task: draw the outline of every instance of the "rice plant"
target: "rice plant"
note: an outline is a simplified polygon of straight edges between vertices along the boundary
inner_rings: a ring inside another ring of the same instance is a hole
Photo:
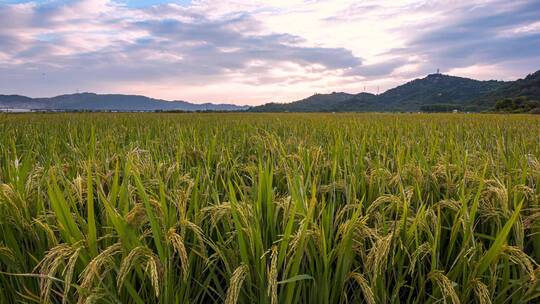
[[[29,114],[0,116],[0,303],[438,303],[534,303],[540,298],[540,117],[523,115],[409,114],[100,114]]]

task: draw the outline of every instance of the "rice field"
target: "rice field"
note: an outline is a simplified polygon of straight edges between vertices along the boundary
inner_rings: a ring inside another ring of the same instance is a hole
[[[433,114],[101,114],[0,114],[0,303],[384,303],[532,303],[540,301],[540,117],[523,115]]]

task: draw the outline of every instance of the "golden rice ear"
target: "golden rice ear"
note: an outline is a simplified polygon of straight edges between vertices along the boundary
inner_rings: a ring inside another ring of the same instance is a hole
[[[268,288],[267,293],[271,300],[271,304],[278,304],[278,278],[277,259],[278,247],[274,244],[271,251],[271,261],[270,266],[268,272]]]
[[[141,246],[134,248],[122,261],[120,267],[117,279],[117,288],[121,288],[128,274],[135,265],[135,263],[134,263],[139,257],[144,255],[144,251],[145,247]]]
[[[299,245],[307,239],[312,238],[316,240],[317,236],[317,231],[313,229],[305,228],[307,229],[298,229],[290,241],[288,252],[291,255],[299,249]],[[300,225],[307,225],[306,219],[302,220]]]
[[[82,246],[78,248],[77,248],[70,257],[68,261],[64,270],[64,292],[62,301],[64,304],[67,303],[68,298],[70,289],[75,267],[81,251],[83,247]]]
[[[437,270],[431,271],[428,275],[428,279],[430,279],[434,284],[438,286],[442,294],[443,298],[442,300],[446,303],[446,298],[450,298],[453,304],[459,304],[460,302],[459,298],[454,288],[454,284],[442,271]]]
[[[374,281],[380,273],[381,274],[385,269],[388,259],[393,238],[393,233],[389,233],[387,236],[383,237],[375,242],[369,253],[367,257],[368,264],[367,266],[370,271],[373,275]]]
[[[540,159],[538,159],[535,155],[531,154],[527,154],[527,160],[528,164],[532,171],[536,173],[540,173]]]
[[[149,273],[151,284],[153,286],[155,295],[158,299],[159,298],[160,290],[160,280],[162,272],[161,264],[157,256],[153,255],[149,257],[146,263],[146,272]]]
[[[455,200],[451,199],[446,199],[438,202],[437,205],[443,208],[447,208],[455,212],[458,212],[461,208],[462,202],[460,201]]]
[[[105,291],[101,289],[95,289],[90,291],[88,296],[78,302],[80,304],[97,304],[101,302],[106,296],[106,291]]]
[[[379,197],[374,201],[371,204],[366,211],[366,214],[369,215],[376,212],[374,211],[385,204],[391,204],[400,205],[401,203],[401,198],[398,196],[390,194],[386,194]]]
[[[212,224],[214,226],[223,218],[227,216],[230,218],[231,210],[231,205],[229,202],[225,202],[218,205],[209,206],[201,209],[201,213],[205,216],[209,216]]]
[[[348,235],[352,235],[354,241],[360,244],[363,240],[367,239],[375,241],[380,239],[375,230],[367,226],[368,215],[363,217],[359,217],[354,219],[350,219],[339,225],[336,235],[342,239]],[[363,248],[361,248],[363,252]]]
[[[522,193],[526,199],[530,200],[534,200],[535,198],[535,189],[523,184],[520,184],[513,187],[514,191]]]
[[[505,245],[503,248],[503,255],[507,257],[511,262],[519,266],[524,271],[529,275],[531,281],[536,282],[535,267],[539,265],[529,256],[519,248],[515,246],[511,246]]]
[[[362,274],[356,272],[352,272],[349,274],[349,278],[354,280],[360,287],[362,291],[364,298],[365,301],[369,304],[375,304],[377,303],[373,292],[369,284],[369,283]]]
[[[200,246],[204,248],[206,243],[210,242],[210,240],[206,238],[202,229],[196,224],[188,220],[184,219],[185,220],[181,220],[180,224],[188,230],[192,232],[195,236],[198,241]]]
[[[476,278],[471,281],[473,288],[475,294],[478,299],[479,304],[490,304],[492,303],[490,295],[488,288],[480,279]]]
[[[48,224],[47,221],[47,216],[45,215],[43,216],[35,219],[32,223],[32,225],[34,225],[38,227],[43,230],[46,234],[48,239],[54,246],[58,245],[58,241],[56,236],[55,234],[54,227]]]
[[[39,270],[39,274],[41,275],[40,286],[40,297],[42,301],[49,302],[49,297],[52,285],[52,278],[56,277],[56,275],[60,267],[64,265],[64,275],[69,277],[70,281],[66,285],[64,292],[66,295],[69,290],[73,273],[73,270],[68,268],[73,268],[76,262],[81,249],[82,249],[82,242],[79,242],[72,245],[66,244],[60,244],[48,251],[45,256],[35,268],[34,271]],[[65,261],[68,260],[67,266],[65,266]]]
[[[170,228],[167,234],[167,240],[172,246],[174,250],[178,255],[180,259],[182,274],[183,281],[186,282],[188,277],[189,271],[189,265],[187,253],[185,247],[183,238],[178,234],[174,228]]]
[[[423,260],[425,256],[431,253],[432,249],[431,243],[425,242],[416,249],[411,256],[411,261],[409,271],[411,274],[415,272],[417,262]]]
[[[492,207],[496,209],[501,210],[505,213],[505,215],[509,213],[508,203],[509,201],[508,190],[505,184],[501,181],[497,179],[493,179],[489,180],[486,180],[486,187],[482,194],[481,198],[489,203]]]
[[[1,256],[7,259],[12,263],[16,263],[17,262],[15,256],[10,248],[4,246],[0,246],[0,256]]]
[[[247,265],[243,264],[236,268],[236,269],[232,274],[226,296],[225,304],[236,304],[240,293],[241,288],[246,276],[249,269]]]
[[[129,212],[126,216],[126,222],[133,227],[139,228],[137,227],[139,227],[148,221],[148,219],[144,205],[142,203],[138,203],[134,205],[134,206]]]
[[[86,182],[83,177],[79,174],[77,174],[77,176],[73,181],[71,185],[71,186],[79,199],[79,202],[83,202],[83,196],[86,192],[85,186]]]
[[[26,220],[25,220],[23,215],[23,211],[27,208],[26,201],[21,199],[20,195],[17,192],[11,185],[7,184],[0,184],[0,207],[5,204],[9,208],[9,212],[12,213],[15,218],[15,220],[25,226],[28,225]]]
[[[142,244],[141,246],[135,248],[122,260],[119,271],[117,281],[117,287],[121,288],[124,283],[127,276],[135,266],[140,266],[145,269],[151,280],[152,286],[156,295],[159,296],[160,284],[160,280],[162,268],[159,259],[152,250]]]
[[[85,268],[82,272],[79,277],[81,287],[78,298],[78,303],[81,304],[85,302],[88,297],[86,293],[94,287],[98,287],[96,281],[100,283],[103,277],[110,271],[114,268],[114,261],[113,259],[115,255],[122,252],[122,243],[115,243],[103,251],[89,262]]]

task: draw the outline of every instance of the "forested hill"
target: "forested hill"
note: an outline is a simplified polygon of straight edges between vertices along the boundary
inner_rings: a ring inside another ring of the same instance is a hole
[[[476,103],[482,107],[494,107],[497,102],[506,99],[515,99],[520,97],[532,101],[540,101],[540,70],[536,72],[528,75],[523,79],[519,79],[515,81],[511,82],[504,86],[479,98]]]
[[[250,111],[259,112],[271,112],[294,111],[307,112],[330,111],[430,111],[446,110],[456,108],[461,110],[474,111],[488,110],[489,106],[478,103],[473,103],[473,101],[507,86],[510,82],[496,81],[483,81],[441,74],[431,74],[421,79],[417,79],[389,90],[379,95],[374,95],[369,93],[351,94],[343,93],[317,94],[307,98],[290,103],[271,103],[251,108]]]

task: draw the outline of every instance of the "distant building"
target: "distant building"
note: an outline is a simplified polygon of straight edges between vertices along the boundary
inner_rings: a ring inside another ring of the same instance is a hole
[[[456,113],[460,112],[456,109],[455,109],[451,112]]]

